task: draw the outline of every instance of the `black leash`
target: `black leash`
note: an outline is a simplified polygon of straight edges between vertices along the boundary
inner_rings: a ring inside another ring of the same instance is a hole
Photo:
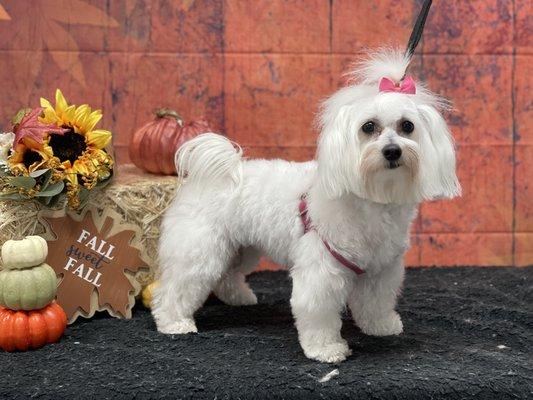
[[[421,10],[414,25],[413,30],[409,39],[406,51],[406,55],[410,57],[412,56],[422,36],[426,20],[433,0],[424,0]]]

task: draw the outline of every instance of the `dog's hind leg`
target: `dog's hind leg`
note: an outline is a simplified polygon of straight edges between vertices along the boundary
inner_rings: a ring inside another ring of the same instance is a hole
[[[253,271],[258,264],[261,254],[259,251],[254,248],[249,247],[240,249],[231,266],[215,288],[214,293],[220,300],[229,305],[239,306],[242,305],[252,305],[257,304],[257,298],[245,280],[245,276]]]
[[[160,270],[159,285],[154,291],[152,311],[159,332],[169,334],[183,334],[197,331],[193,316],[195,312],[200,308],[227,270],[236,251],[230,244],[223,234],[207,226],[199,228],[198,220],[188,226],[187,221],[182,220],[163,230],[161,237],[160,250]]]

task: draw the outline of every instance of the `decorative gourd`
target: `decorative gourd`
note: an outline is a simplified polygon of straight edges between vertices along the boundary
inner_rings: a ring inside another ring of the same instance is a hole
[[[20,270],[6,270],[0,271],[0,306],[8,308],[12,310],[29,310],[40,309],[51,303],[56,294],[57,284],[57,280],[55,272],[49,265],[43,263],[39,266]]]
[[[29,349],[36,349],[48,343],[53,343],[58,341],[63,334],[67,324],[67,320],[65,312],[57,303],[54,302],[42,309],[30,311],[14,311],[0,307],[0,346],[3,350],[11,352],[16,350],[25,351]]]
[[[45,261],[48,253],[48,248],[46,240],[39,236],[28,236],[21,240],[9,240],[4,243],[1,250],[2,256],[2,264],[4,269],[20,269],[32,267],[39,265]]]
[[[146,308],[151,309],[151,305],[153,297],[153,292],[154,288],[158,286],[158,282],[156,281],[151,283],[144,288],[143,289],[141,293],[141,299],[143,304]]]
[[[208,122],[203,119],[185,123],[180,115],[172,110],[163,109],[156,111],[156,118],[142,127],[133,135],[129,148],[129,153],[131,161],[138,167],[151,173],[164,174],[176,174],[174,159],[174,155],[177,149],[186,141],[200,134],[211,131]]]

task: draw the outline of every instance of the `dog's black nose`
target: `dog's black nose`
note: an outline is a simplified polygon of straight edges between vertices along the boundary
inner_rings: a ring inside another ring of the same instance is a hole
[[[396,161],[400,158],[402,153],[401,149],[398,145],[394,144],[388,144],[382,149],[382,153],[386,160],[392,162]]]

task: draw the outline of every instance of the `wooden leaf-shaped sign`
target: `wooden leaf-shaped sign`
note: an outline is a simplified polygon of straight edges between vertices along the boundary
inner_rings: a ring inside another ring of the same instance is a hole
[[[48,227],[46,237],[49,249],[47,262],[61,278],[57,293],[57,301],[64,309],[71,324],[79,316],[89,318],[97,311],[107,310],[111,315],[120,318],[131,318],[131,310],[135,301],[134,296],[139,293],[140,287],[134,275],[146,266],[137,243],[141,233],[138,227],[121,223],[121,216],[112,210],[104,210],[101,214],[95,209],[87,209],[81,215],[63,211],[54,212],[42,211],[38,217]]]

